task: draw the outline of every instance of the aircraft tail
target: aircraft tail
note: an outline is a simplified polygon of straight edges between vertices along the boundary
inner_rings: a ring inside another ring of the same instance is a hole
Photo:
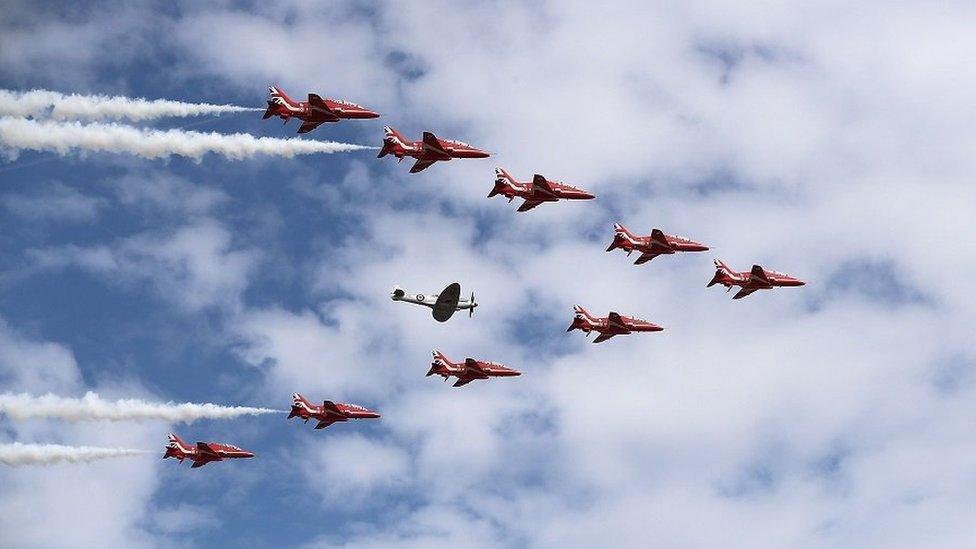
[[[272,85],[273,86],[269,86],[269,101],[276,102],[275,99],[280,99],[287,103],[295,103],[280,87]]]
[[[277,114],[277,104],[269,100],[267,103],[267,108],[262,117],[262,120],[270,118]]]
[[[632,239],[637,239],[637,236],[620,223],[615,223],[614,226],[615,233],[621,234],[626,236]]]
[[[605,251],[609,252],[618,248],[630,249],[624,245],[626,242],[635,243],[638,238],[620,223],[614,223],[614,239]]]
[[[287,419],[294,417],[300,416],[300,410],[302,409],[303,405],[307,405],[308,401],[302,395],[298,393],[293,393],[293,403],[289,414]]]
[[[710,287],[716,284],[720,283],[724,280],[733,276],[733,272],[725,263],[718,259],[714,259],[714,263],[716,270],[715,274],[706,287]]]
[[[168,442],[163,459],[171,457],[176,457],[181,463],[188,452],[190,454],[190,448],[175,434],[168,434]]]
[[[381,158],[389,154],[393,154],[402,159],[402,154],[398,154],[398,152],[407,141],[396,129],[390,126],[384,126],[384,135],[383,146],[377,157],[377,158]]]
[[[398,300],[402,299],[405,295],[405,290],[396,284],[391,291],[391,299]]]
[[[581,315],[588,320],[595,321],[596,319],[582,307],[578,305],[574,305],[574,310],[576,314]]]
[[[487,197],[490,198],[499,194],[504,194],[505,189],[514,186],[518,183],[507,171],[499,167],[495,168],[496,177],[494,187]]]

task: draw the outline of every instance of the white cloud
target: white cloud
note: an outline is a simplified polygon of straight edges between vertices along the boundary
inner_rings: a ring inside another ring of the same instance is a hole
[[[308,478],[315,478],[314,487],[333,505],[351,506],[375,496],[379,492],[394,489],[403,484],[411,477],[410,458],[400,446],[371,439],[355,434],[344,434],[332,433],[325,441],[310,443],[306,450],[307,458],[302,461]],[[346,425],[337,425],[333,429],[344,429]]]
[[[122,239],[111,245],[84,247],[72,245],[32,250],[29,254],[39,268],[52,269],[76,266],[106,277],[112,282],[124,284],[147,283],[162,296],[190,311],[216,307],[233,309],[239,306],[241,295],[247,285],[247,276],[257,261],[256,251],[235,248],[231,234],[226,228],[211,219],[204,218],[197,222],[163,234],[143,233]]]

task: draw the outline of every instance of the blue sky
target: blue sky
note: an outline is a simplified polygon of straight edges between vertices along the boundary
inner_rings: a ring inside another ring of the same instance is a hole
[[[230,2],[209,5],[95,2],[70,7],[14,1],[0,18],[0,87],[262,106],[268,85],[355,101],[383,113],[381,119],[324,126],[304,138],[379,145],[385,123],[415,137],[425,129],[490,150],[492,159],[441,163],[418,175],[371,151],[280,158],[147,160],[113,153],[61,154],[0,150],[0,390],[284,407],[293,391],[381,410],[383,420],[337,425],[321,432],[274,415],[193,424],[0,422],[0,440],[162,449],[166,433],[233,443],[257,452],[258,458],[191,471],[154,455],[89,464],[0,470],[0,546],[73,546],[262,546],[557,547],[590,545],[696,547],[964,546],[976,535],[967,512],[976,502],[972,432],[975,294],[965,278],[976,266],[971,237],[973,204],[972,6],[911,3],[738,5],[613,3],[597,14],[588,3],[374,3]],[[536,172],[592,190],[598,200],[544,205],[524,215],[501,199],[487,200],[496,165],[525,180]],[[711,252],[663,257],[641,267],[605,250],[617,221],[640,233],[656,227],[707,243]],[[808,286],[760,293],[738,302],[707,284],[715,256],[742,270],[756,263],[803,278]],[[388,301],[393,284],[431,293],[456,280],[482,302],[474,316],[436,325],[427,312]],[[455,358],[472,356],[507,363],[525,374],[457,389],[423,376],[435,347]],[[566,330],[577,302],[592,311],[639,315],[667,329],[595,345]],[[291,138],[298,127],[246,113],[212,118],[166,119],[146,126]]]

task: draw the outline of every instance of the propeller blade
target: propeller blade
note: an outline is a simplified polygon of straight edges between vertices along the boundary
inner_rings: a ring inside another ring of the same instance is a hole
[[[471,299],[470,303],[471,307],[469,309],[469,318],[473,317],[473,311],[474,309],[477,305],[475,301],[475,295],[473,291],[471,294]]]

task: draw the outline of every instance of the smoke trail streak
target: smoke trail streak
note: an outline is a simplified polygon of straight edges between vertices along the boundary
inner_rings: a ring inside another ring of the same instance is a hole
[[[0,464],[12,466],[43,466],[61,463],[85,463],[108,458],[148,454],[153,452],[145,450],[117,448],[103,448],[82,446],[78,447],[53,444],[23,444],[15,441],[14,443],[0,445]]]
[[[223,406],[210,403],[202,404],[169,402],[165,403],[154,403],[136,399],[124,399],[116,401],[103,400],[95,392],[87,392],[83,398],[71,398],[48,394],[41,396],[35,396],[25,393],[17,394],[5,393],[0,395],[0,412],[15,420],[38,418],[60,419],[68,422],[105,420],[110,421],[126,421],[163,420],[172,423],[189,423],[201,419],[230,419],[248,415],[258,415],[280,413],[285,411],[265,408],[234,406]]]
[[[190,103],[167,100],[151,100],[116,96],[67,94],[46,90],[32,90],[24,92],[0,89],[0,116],[32,117],[47,116],[59,120],[119,120],[142,121],[154,120],[165,117],[189,117],[203,115],[260,111],[264,109],[229,105],[219,105],[203,103]]]
[[[239,160],[259,154],[274,155],[290,158],[302,154],[333,153],[377,149],[369,146],[294,138],[285,139],[254,136],[240,133],[231,134],[205,133],[174,129],[163,131],[115,124],[41,121],[0,116],[0,148],[5,145],[9,151],[28,150],[56,152],[64,156],[73,151],[129,153],[145,158],[154,159],[177,155],[199,160],[207,153],[216,153],[233,160]]]

